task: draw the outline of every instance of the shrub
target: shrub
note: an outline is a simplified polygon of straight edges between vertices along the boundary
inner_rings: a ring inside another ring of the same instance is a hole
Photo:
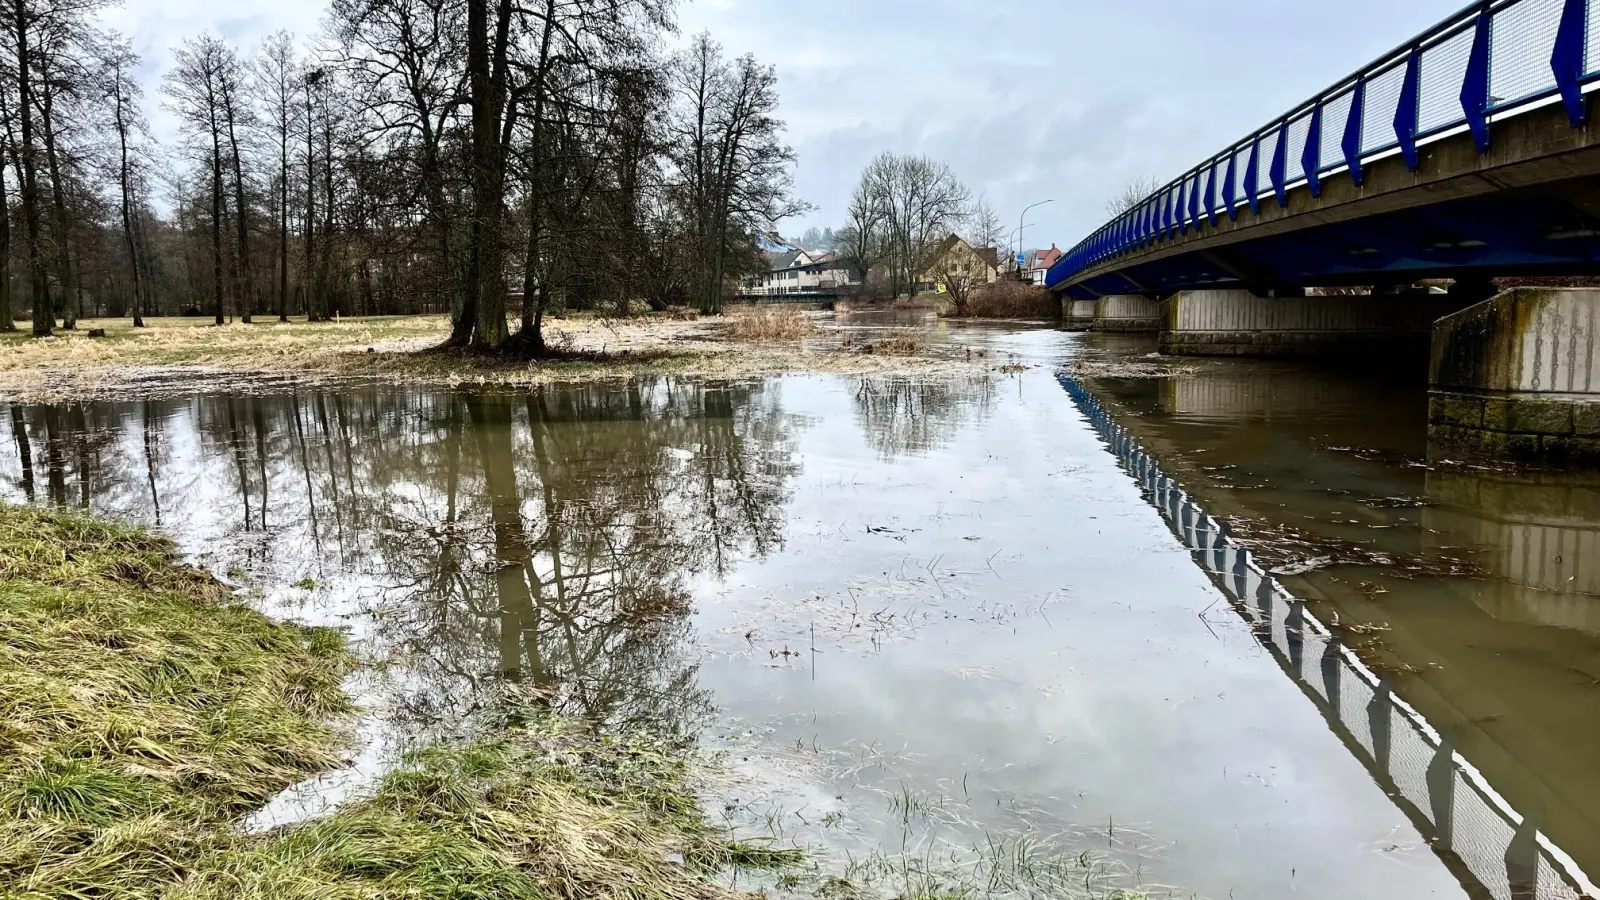
[[[1057,319],[1060,315],[1060,302],[1050,291],[1041,286],[1009,280],[1002,280],[984,286],[975,292],[968,304],[967,316],[975,318],[1032,319]]]

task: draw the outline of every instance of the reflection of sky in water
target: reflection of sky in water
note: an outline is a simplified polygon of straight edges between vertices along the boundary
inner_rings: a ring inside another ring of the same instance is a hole
[[[1457,896],[1456,882],[1241,622],[1215,606],[1222,596],[1190,559],[1044,368],[1018,374],[914,380],[795,376],[717,386],[674,380],[509,394],[457,395],[390,388],[22,410],[37,500],[88,501],[93,510],[153,524],[158,499],[163,529],[215,570],[264,591],[269,612],[349,627],[367,653],[392,664],[357,687],[375,708],[367,752],[344,785],[381,769],[393,736],[467,728],[511,675],[565,709],[614,723],[650,722],[725,750],[737,781],[724,787],[735,823],[796,838],[859,858],[876,847],[931,858],[977,843],[1028,835],[1045,855],[1095,850],[1144,879],[1219,897]],[[1079,339],[1050,332],[960,331],[939,323],[935,339],[1007,359],[1059,360]],[[22,498],[20,457],[14,445],[0,452],[0,492]],[[289,817],[325,799],[315,791],[282,801]]]

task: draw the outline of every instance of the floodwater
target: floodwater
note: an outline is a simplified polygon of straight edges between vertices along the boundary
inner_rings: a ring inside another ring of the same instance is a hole
[[[536,689],[556,707],[613,727],[646,726],[721,754],[728,776],[704,790],[713,812],[743,834],[769,834],[815,847],[825,869],[894,894],[934,872],[1004,896],[1106,896],[1118,886],[1184,898],[1576,897],[1600,850],[1600,614],[1594,604],[1600,502],[1582,481],[1421,467],[1424,399],[1413,376],[1375,377],[1227,360],[1180,377],[1062,382],[1056,367],[1078,356],[1141,359],[1143,344],[1010,326],[965,327],[860,317],[840,322],[849,334],[915,327],[942,353],[1020,363],[1022,371],[908,378],[796,375],[727,382],[663,379],[506,392],[347,386],[4,409],[12,440],[0,440],[0,498],[66,505],[157,527],[271,613],[345,627],[378,666],[354,686],[371,708],[351,768],[279,799],[254,825],[293,820],[357,792],[408,742],[472,727],[505,689]]]

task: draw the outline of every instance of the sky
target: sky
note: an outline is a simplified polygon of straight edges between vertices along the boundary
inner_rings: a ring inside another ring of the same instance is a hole
[[[785,236],[844,223],[848,199],[862,167],[882,150],[923,154],[945,162],[1014,229],[1026,205],[1049,200],[1027,214],[1022,245],[1068,247],[1106,221],[1105,204],[1135,178],[1168,180],[1465,5],[1465,0],[1344,0],[1336,6],[1293,0],[697,0],[678,9],[680,40],[706,29],[732,54],[752,53],[777,68],[786,138],[797,154],[795,193],[813,209],[779,226]],[[109,24],[131,38],[145,61],[146,100],[158,138],[171,137],[172,117],[160,109],[159,81],[174,45],[207,29],[249,52],[278,28],[307,37],[319,31],[326,0],[127,0],[105,16]]]

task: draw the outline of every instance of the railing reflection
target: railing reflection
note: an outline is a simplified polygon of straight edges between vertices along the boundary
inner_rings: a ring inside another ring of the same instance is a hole
[[[1061,384],[1172,529],[1216,583],[1262,644],[1311,700],[1342,739],[1470,891],[1502,900],[1563,900],[1600,897],[1600,890],[1567,854],[1540,831],[1536,816],[1519,814],[1456,747],[1343,643],[1338,627],[1328,627],[1257,564],[1249,551],[1232,542],[1223,526],[1182,489],[1088,391],[1068,376],[1061,376]]]

